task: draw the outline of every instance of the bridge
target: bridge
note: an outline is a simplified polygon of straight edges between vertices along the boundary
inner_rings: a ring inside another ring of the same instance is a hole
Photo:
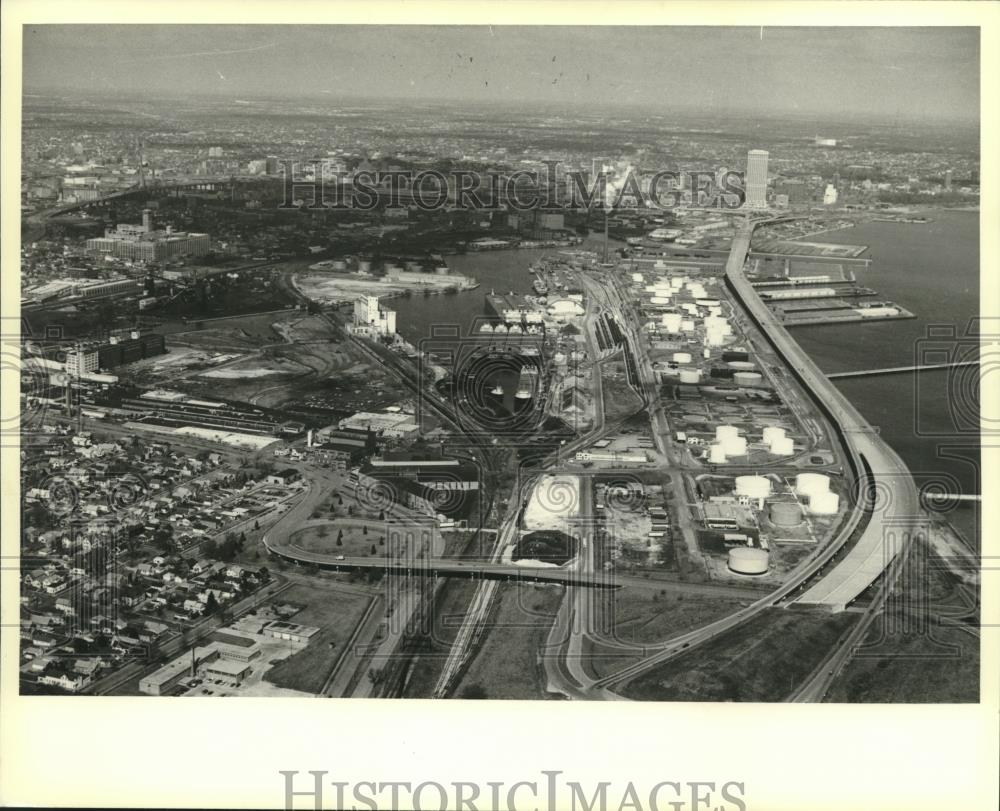
[[[36,212],[35,217],[48,218],[58,217],[74,211],[94,206],[100,206],[116,200],[132,196],[154,196],[158,194],[178,193],[183,190],[217,192],[224,188],[230,188],[236,181],[260,181],[267,177],[255,176],[228,176],[200,176],[188,179],[149,182],[143,185],[138,183],[108,193],[92,199],[63,204],[52,208]]]
[[[893,367],[852,371],[829,373],[825,376],[830,379],[838,379],[885,375],[955,368],[980,365],[980,360],[966,360],[947,363],[941,363]]]
[[[390,560],[384,557],[350,557],[312,552],[284,543],[265,538],[264,545],[271,555],[298,565],[315,565],[321,569],[333,571],[378,571],[386,574],[434,577],[453,577],[471,579],[552,583],[595,588],[621,588],[612,573],[584,573],[573,567],[542,567],[433,557]]]

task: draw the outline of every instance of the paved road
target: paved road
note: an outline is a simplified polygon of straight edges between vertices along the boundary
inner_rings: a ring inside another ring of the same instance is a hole
[[[742,273],[754,224],[746,223],[734,239],[725,273],[732,291],[806,388],[818,402],[826,406],[830,419],[840,428],[856,474],[870,468],[874,484],[890,495],[878,509],[865,512],[863,504],[857,505],[835,539],[824,549],[816,551],[799,566],[780,588],[734,614],[670,641],[660,652],[591,684],[590,690],[602,691],[614,685],[624,683],[695,646],[709,640],[747,620],[766,608],[776,605],[823,571],[825,566],[837,555],[863,520],[868,520],[863,533],[854,548],[804,596],[803,602],[818,602],[840,611],[877,577],[900,548],[909,541],[914,523],[920,517],[916,489],[911,476],[899,457],[880,440],[864,419],[806,355],[761,301]]]

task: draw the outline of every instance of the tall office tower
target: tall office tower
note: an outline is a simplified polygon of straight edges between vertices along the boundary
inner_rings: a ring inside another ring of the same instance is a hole
[[[747,208],[760,209],[766,208],[767,169],[769,153],[764,150],[750,150],[748,153],[745,183],[746,197],[745,205]]]

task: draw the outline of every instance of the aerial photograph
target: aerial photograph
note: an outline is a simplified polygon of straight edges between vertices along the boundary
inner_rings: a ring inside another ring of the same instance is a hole
[[[980,314],[980,30],[970,27],[716,27],[571,25],[559,25],[44,24],[24,27],[20,160],[20,579],[18,688],[22,696],[231,697],[974,705],[980,701],[981,355],[1000,338]]]

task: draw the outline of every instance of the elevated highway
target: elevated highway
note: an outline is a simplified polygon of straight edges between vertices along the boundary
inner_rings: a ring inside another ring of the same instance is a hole
[[[296,564],[315,565],[322,569],[337,571],[362,570],[378,570],[390,574],[436,577],[462,577],[470,579],[521,581],[537,583],[552,583],[597,588],[619,588],[612,576],[600,572],[592,574],[565,567],[536,567],[481,561],[463,561],[451,558],[422,558],[392,560],[368,557],[349,557],[311,552],[265,535],[264,544],[270,554]],[[406,532],[405,522],[400,530]]]
[[[735,236],[725,270],[729,288],[790,370],[827,416],[847,452],[847,460],[856,482],[854,505],[833,541],[807,558],[778,589],[728,616],[667,642],[660,651],[618,671],[584,685],[582,691],[589,697],[608,698],[611,690],[752,618],[767,608],[792,602],[842,611],[880,576],[889,564],[923,526],[917,490],[908,469],[896,453],[883,442],[868,423],[797,344],[753,290],[743,273],[753,229],[765,221],[747,222]],[[855,545],[844,555],[849,540],[857,535]],[[805,593],[795,596],[804,587]]]
[[[727,283],[749,314],[805,388],[811,392],[841,436],[857,481],[855,514],[830,547],[838,552],[846,543],[852,529],[860,529],[861,534],[854,545],[834,567],[797,599],[798,603],[824,605],[835,611],[843,610],[875,581],[908,541],[922,517],[917,489],[910,473],[902,459],[880,438],[867,421],[791,337],[744,276],[743,270],[752,231],[758,223],[746,223],[735,239],[726,268]]]

